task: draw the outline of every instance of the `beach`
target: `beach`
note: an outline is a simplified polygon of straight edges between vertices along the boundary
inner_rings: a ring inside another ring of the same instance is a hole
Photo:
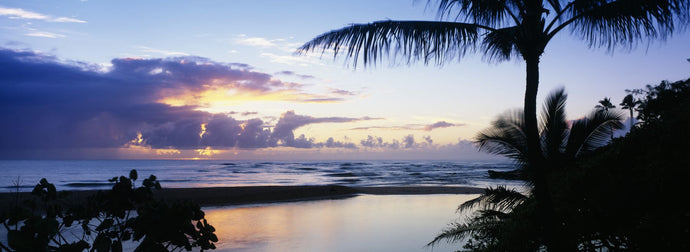
[[[413,195],[436,194],[478,194],[482,192],[482,188],[466,186],[393,186],[371,187],[351,187],[336,185],[324,185],[322,186],[253,186],[219,187],[183,188],[165,188],[158,190],[154,190],[154,197],[170,202],[180,200],[193,202],[203,206],[220,206],[250,204],[286,202],[322,199],[343,198],[364,194],[371,195]],[[1,209],[11,206],[15,201],[20,202],[32,196],[30,192],[5,192],[0,194]],[[69,191],[66,202],[81,202],[98,190],[81,190],[79,191]]]

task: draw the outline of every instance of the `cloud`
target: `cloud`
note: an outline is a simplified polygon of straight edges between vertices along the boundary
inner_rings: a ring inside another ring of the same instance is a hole
[[[333,137],[329,137],[326,142],[322,144],[324,147],[329,148],[338,148],[353,149],[357,149],[356,145],[353,143],[338,141],[334,140]]]
[[[136,48],[145,53],[153,53],[161,55],[168,57],[173,56],[189,56],[190,54],[184,52],[180,52],[167,50],[158,49],[144,46],[140,46]]]
[[[359,94],[360,93],[346,90],[331,88],[330,88],[330,93],[332,94],[344,96],[354,96]]]
[[[343,123],[367,120],[376,120],[377,118],[364,117],[360,118],[336,117],[315,117],[303,115],[298,115],[293,111],[284,112],[273,129],[272,138],[287,146],[304,148],[307,146],[311,147],[312,141],[301,136],[296,139],[293,134],[294,130],[309,124],[326,123]]]
[[[227,113],[227,114],[232,115],[251,116],[249,115],[258,115],[258,112],[254,111],[249,111],[241,112],[232,111]]]
[[[357,118],[335,117],[315,117],[296,114],[292,111],[285,112],[273,127],[258,117],[244,120],[231,117],[232,115],[253,116],[256,112],[209,113],[201,110],[200,94],[206,91],[221,88],[251,95],[294,94],[291,99],[315,97],[301,93],[299,84],[281,82],[268,74],[249,70],[237,63],[229,64],[219,63],[196,57],[183,57],[160,59],[113,59],[109,71],[93,70],[101,67],[89,67],[81,63],[64,63],[53,56],[27,51],[0,49],[0,147],[1,151],[66,148],[118,148],[122,147],[164,149],[171,153],[175,150],[239,148],[260,148],[281,146],[316,147],[322,146],[305,136],[293,137],[295,129],[313,123],[339,123],[374,119],[367,117]],[[188,103],[172,104],[165,103],[166,98],[190,95],[194,101]],[[339,145],[335,141],[330,146]]]
[[[66,37],[65,35],[48,32],[42,31],[34,31],[24,34],[27,36],[35,37],[52,38],[59,38]]]
[[[281,41],[279,40],[270,40],[265,38],[257,37],[247,37],[246,35],[242,34],[237,36],[237,37],[234,41],[238,44],[256,47],[265,48],[273,47],[277,46],[276,41]]]
[[[306,75],[298,74],[292,71],[281,71],[274,74],[278,75],[293,76],[294,76],[298,77],[302,79],[312,79],[316,78],[312,75]]]
[[[359,127],[348,129],[358,131],[362,130],[381,129],[388,130],[402,130],[425,131],[431,131],[435,129],[441,128],[454,127],[464,126],[466,124],[459,124],[449,123],[445,121],[439,121],[432,124],[425,125],[415,124],[409,124],[397,126],[375,126]]]
[[[6,16],[11,19],[25,19],[40,20],[48,22],[71,23],[88,23],[85,21],[74,18],[64,17],[53,17],[49,15],[42,14],[18,8],[10,8],[0,7],[0,16]]]
[[[332,137],[319,141],[305,134],[296,135],[295,131],[310,124],[363,122],[383,119],[372,117],[318,117],[287,111],[274,119],[251,110],[214,113],[203,111],[199,101],[174,105],[163,102],[168,98],[189,94],[196,97],[210,89],[225,87],[238,93],[244,92],[255,95],[279,93],[285,91],[300,93],[300,83],[289,83],[277,80],[269,74],[250,70],[251,67],[238,63],[227,64],[196,57],[180,57],[160,59],[114,59],[108,71],[95,70],[84,63],[62,61],[53,56],[27,51],[0,49],[0,157],[21,151],[33,154],[36,150],[91,149],[125,149],[172,157],[192,152],[196,155],[220,155],[219,150],[287,147],[307,149],[331,148],[345,151],[370,150],[403,151],[441,149],[429,136],[406,135],[402,138],[385,141],[380,137],[370,136],[359,141],[339,141]],[[432,129],[460,125],[441,121],[427,125],[413,125],[416,130]]]
[[[259,54],[262,57],[268,58],[270,62],[291,65],[307,66],[314,65],[321,65],[320,59],[310,57],[291,55],[287,55],[265,52]]]
[[[444,128],[451,127],[462,126],[465,124],[457,124],[449,123],[445,121],[439,121],[432,124],[426,125],[424,127],[425,132],[426,131],[431,131],[438,128]]]

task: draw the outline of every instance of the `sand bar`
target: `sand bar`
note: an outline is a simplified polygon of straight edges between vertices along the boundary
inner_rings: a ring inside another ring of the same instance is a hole
[[[483,192],[483,188],[460,186],[393,186],[371,187],[350,187],[334,185],[325,185],[321,186],[259,186],[225,187],[177,188],[165,188],[161,190],[154,190],[155,197],[171,202],[179,200],[188,200],[204,206],[217,206],[251,204],[309,200],[352,197],[361,194],[386,195],[453,194],[478,194]],[[0,194],[0,209],[3,209],[31,196],[29,192],[16,193],[9,192]],[[71,202],[78,202],[85,199],[89,195],[93,194],[97,190],[86,190],[84,191],[72,191],[67,199]]]

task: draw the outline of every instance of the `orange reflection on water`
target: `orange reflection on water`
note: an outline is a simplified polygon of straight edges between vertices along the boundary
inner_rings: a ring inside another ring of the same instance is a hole
[[[424,246],[449,223],[459,218],[455,211],[459,204],[477,195],[425,195],[379,196],[366,195],[345,199],[273,204],[247,207],[205,208],[206,217],[215,228],[220,240],[217,251],[432,251]],[[460,244],[443,245],[439,247],[434,247],[433,251],[454,251],[461,248]]]

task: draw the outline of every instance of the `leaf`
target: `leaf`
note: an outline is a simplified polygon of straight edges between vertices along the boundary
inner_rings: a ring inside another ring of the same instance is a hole
[[[100,223],[96,229],[96,231],[100,232],[102,231],[110,228],[114,222],[114,220],[109,218],[110,219],[106,219]]]
[[[137,171],[134,169],[132,169],[129,174],[129,178],[132,180],[136,180],[138,177]]]

